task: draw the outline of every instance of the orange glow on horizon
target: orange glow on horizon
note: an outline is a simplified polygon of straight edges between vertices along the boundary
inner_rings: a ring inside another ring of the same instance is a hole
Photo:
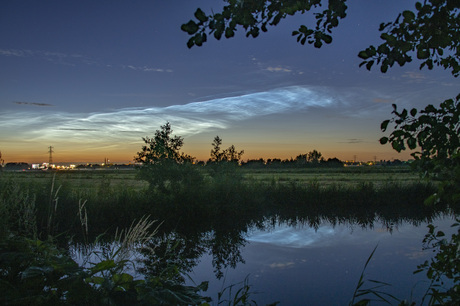
[[[297,148],[290,149],[285,147],[268,149],[266,147],[258,150],[254,147],[245,150],[244,146],[235,144],[236,149],[245,151],[242,157],[243,161],[263,158],[264,160],[277,158],[282,160],[294,158],[300,154],[305,154],[315,149],[320,152],[325,159],[332,158],[337,158],[343,161],[356,159],[361,162],[399,159],[400,160],[407,160],[412,159],[409,152],[398,153],[387,146],[381,146],[379,151],[375,151],[363,148],[359,151],[349,150],[333,150],[329,148],[323,150],[319,147],[313,147],[310,149],[300,150]],[[137,150],[111,152],[105,151],[81,152],[77,150],[60,150],[55,148],[53,155],[53,163],[103,163],[105,159],[109,159],[110,163],[119,164],[133,163]],[[50,156],[45,152],[27,152],[11,150],[2,151],[4,162],[16,162],[39,163],[48,162]],[[199,161],[206,161],[210,158],[211,145],[206,147],[202,146],[191,146],[181,151],[191,155]]]

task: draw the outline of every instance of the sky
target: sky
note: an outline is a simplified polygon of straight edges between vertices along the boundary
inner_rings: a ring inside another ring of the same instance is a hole
[[[414,7],[415,1],[385,0],[349,0],[347,16],[333,32],[333,42],[318,49],[310,45],[300,45],[290,33],[300,25],[311,23],[311,14],[297,15],[284,20],[255,39],[245,37],[243,29],[239,29],[234,38],[217,41],[212,38],[201,47],[187,48],[188,35],[180,29],[181,24],[188,22],[198,6],[207,13],[216,12],[225,4],[219,0],[85,1],[41,1],[5,0],[0,3],[0,151],[5,162],[47,163],[49,146],[53,147],[53,162],[103,162],[105,158],[116,163],[130,162],[143,145],[142,137],[151,136],[167,122],[171,123],[173,134],[183,136],[185,144],[181,151],[203,160],[209,159],[212,141],[216,135],[223,139],[223,147],[234,145],[239,150],[244,150],[243,160],[263,158],[289,158],[315,150],[320,151],[326,159],[336,157],[342,160],[375,160],[409,159],[409,152],[398,154],[388,145],[380,145],[378,140],[385,134],[380,131],[380,122],[390,118],[393,102],[401,108],[422,108],[430,103],[435,105],[458,94],[458,80],[441,68],[419,70],[417,61],[403,67],[393,67],[384,75],[377,68],[370,71],[359,67],[358,51],[380,43],[378,28],[381,22],[394,21],[398,13]]]

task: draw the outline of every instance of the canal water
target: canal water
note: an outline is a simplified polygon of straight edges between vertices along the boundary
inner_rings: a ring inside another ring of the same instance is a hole
[[[209,289],[205,294],[211,297],[217,306],[218,293],[223,292],[220,301],[233,298],[235,294],[244,284],[249,285],[250,299],[261,305],[278,302],[282,305],[347,305],[352,298],[361,274],[364,270],[364,289],[377,285],[370,280],[375,280],[389,284],[378,289],[399,298],[414,301],[419,306],[428,286],[428,281],[424,272],[413,274],[417,266],[434,255],[432,250],[424,250],[422,241],[428,230],[426,223],[414,224],[402,221],[397,224],[384,224],[377,222],[372,226],[362,226],[348,222],[334,225],[327,222],[321,222],[313,227],[306,224],[289,224],[272,220],[261,226],[253,227],[243,235],[244,240],[239,246],[240,253],[232,260],[220,265],[217,273],[215,256],[212,251],[204,252],[189,275],[196,284],[209,280]],[[432,223],[447,233],[452,233],[450,227],[455,221],[450,217],[436,218]],[[375,248],[375,251],[365,271],[363,267]],[[392,304],[397,304],[396,300],[388,298]],[[366,296],[372,299],[376,296]]]
[[[204,281],[209,281],[209,289],[201,294],[212,298],[211,305],[228,305],[226,301],[234,299],[240,289],[248,288],[249,299],[261,306],[277,302],[281,305],[348,305],[352,298],[362,273],[364,273],[364,284],[360,289],[367,289],[383,283],[388,284],[375,290],[421,305],[429,283],[424,272],[413,274],[417,267],[435,254],[432,249],[424,249],[423,239],[428,232],[428,222],[417,219],[390,221],[380,221],[377,216],[375,221],[362,223],[345,219],[333,223],[323,220],[305,222],[298,219],[279,220],[275,217],[239,229],[189,233],[189,236],[173,232],[160,234],[152,244],[156,252],[145,255],[134,254],[131,260],[142,259],[142,263],[138,263],[137,267],[147,267],[146,273],[156,274],[167,266],[172,264],[178,267],[184,272],[186,284],[197,285]],[[100,245],[86,248],[84,253],[77,248],[73,249],[74,258],[81,264],[101,260],[95,255],[103,249]],[[447,238],[457,229],[450,226],[456,221],[452,216],[429,217],[429,223],[446,233]],[[133,270],[128,272],[140,279],[145,275]],[[397,300],[385,295],[391,304],[398,304]],[[376,296],[369,295],[364,298],[376,299]],[[371,258],[365,270],[364,265]],[[110,243],[105,246],[114,246]]]

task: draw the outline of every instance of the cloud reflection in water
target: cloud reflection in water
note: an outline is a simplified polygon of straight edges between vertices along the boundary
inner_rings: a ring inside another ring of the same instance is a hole
[[[247,240],[253,242],[263,243],[286,247],[299,248],[311,247],[318,245],[323,245],[329,241],[337,239],[337,235],[342,236],[343,231],[337,231],[331,226],[320,226],[316,231],[314,228],[306,227],[293,227],[285,224],[276,227],[275,229],[269,231],[259,230],[248,235]]]

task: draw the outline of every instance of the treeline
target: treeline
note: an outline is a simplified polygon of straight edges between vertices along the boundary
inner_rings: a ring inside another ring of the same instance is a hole
[[[9,162],[11,163],[6,163],[3,167],[7,170],[26,170],[30,169],[31,166],[27,163],[23,162]],[[0,171],[2,167],[2,165],[1,164],[0,167]]]
[[[143,138],[145,144],[135,158],[135,161],[145,166],[155,164],[160,164],[170,160],[174,164],[178,164],[191,163],[203,166],[214,166],[218,164],[229,163],[245,167],[256,168],[262,168],[266,167],[277,168],[283,168],[287,167],[291,168],[310,167],[343,167],[345,163],[337,158],[330,158],[326,160],[319,151],[315,150],[299,155],[295,158],[282,160],[278,158],[264,160],[264,158],[242,161],[244,150],[238,151],[233,144],[224,150],[222,147],[223,140],[217,135],[213,140],[209,159],[205,162],[201,161],[196,162],[195,158],[187,154],[178,152],[183,145],[183,138],[179,136],[172,136],[172,130],[170,124],[166,122],[165,126],[161,126],[161,130],[157,130],[153,138]]]
[[[110,164],[106,163],[100,164],[81,164],[74,167],[76,169],[132,169],[142,167],[150,168],[149,171],[153,170],[151,166],[163,165],[170,168],[179,165],[188,165],[209,166],[213,167],[219,164],[231,164],[249,168],[315,168],[319,167],[336,168],[344,167],[346,165],[362,165],[362,163],[356,162],[351,163],[342,161],[336,157],[325,159],[320,151],[314,150],[304,154],[300,154],[294,158],[286,159],[274,158],[270,158],[266,160],[262,158],[243,161],[244,150],[238,151],[233,144],[224,150],[222,147],[223,140],[218,136],[215,137],[211,145],[210,158],[206,161],[199,161],[194,157],[185,153],[180,151],[184,143],[184,139],[180,136],[172,135],[173,131],[169,122],[161,127],[161,129],[156,131],[154,137],[146,137],[142,138],[145,144],[134,158],[135,164]],[[23,162],[18,163],[7,163],[4,167],[5,170],[25,170],[32,169],[32,166]],[[378,165],[401,165],[402,161],[396,160],[392,162],[384,161],[380,161]],[[49,166],[54,169],[59,168],[52,165]]]
[[[335,167],[339,168],[344,166],[346,164],[344,162],[336,158],[323,159],[314,162],[306,160],[302,158],[297,157],[295,158],[286,159],[282,160],[278,158],[269,159],[265,160],[263,158],[244,161],[241,162],[241,166],[249,168],[286,168],[299,168],[328,167],[332,168]]]

